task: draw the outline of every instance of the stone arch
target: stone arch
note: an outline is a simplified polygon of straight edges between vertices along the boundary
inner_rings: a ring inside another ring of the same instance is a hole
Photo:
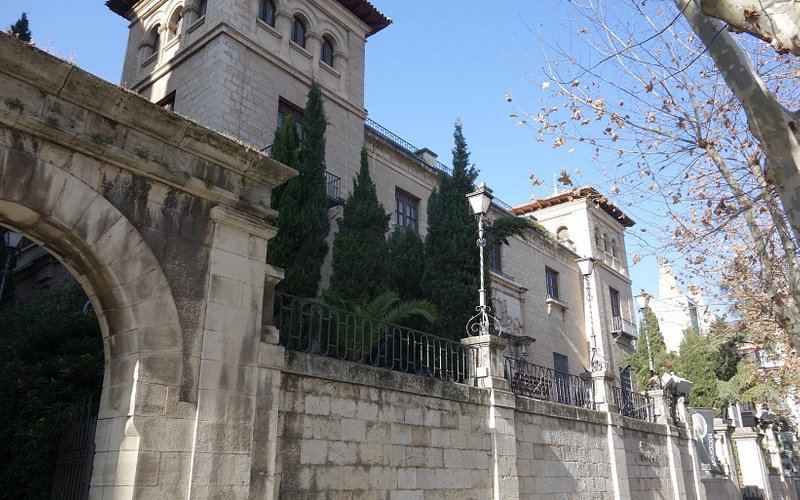
[[[167,393],[180,393],[183,359],[183,343],[177,310],[170,287],[153,252],[132,223],[96,190],[68,171],[37,157],[38,147],[34,139],[33,145],[27,144],[0,150],[0,223],[38,243],[68,268],[87,293],[98,317],[103,337],[105,356],[105,370],[96,437],[96,450],[91,487],[103,490],[102,495],[129,497],[137,470],[140,442],[154,441],[154,426],[148,425],[147,418],[167,417],[172,411]],[[161,388],[164,396],[153,399],[152,391]],[[15,132],[14,144],[27,139]],[[91,168],[95,165],[72,165],[76,168]]]

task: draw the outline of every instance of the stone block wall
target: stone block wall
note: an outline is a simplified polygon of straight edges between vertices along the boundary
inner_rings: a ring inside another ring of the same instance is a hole
[[[379,369],[322,357],[287,351],[281,376],[277,432],[275,498],[487,499],[491,498],[562,499],[649,499],[696,498],[686,432],[608,413],[515,396],[500,388],[487,389]]]
[[[563,405],[523,398],[518,398],[516,421],[517,458],[520,498],[542,499],[555,497],[564,498],[614,498],[607,444],[605,415],[594,411],[575,408],[565,413]]]
[[[279,424],[283,428],[278,447],[279,489],[281,498],[300,498],[485,499],[491,497],[492,485],[487,471],[491,460],[491,445],[487,428],[485,391],[465,386],[296,353],[288,353],[281,389],[283,406]]]

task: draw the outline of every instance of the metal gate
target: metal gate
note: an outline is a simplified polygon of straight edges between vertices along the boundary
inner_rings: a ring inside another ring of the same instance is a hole
[[[75,423],[65,432],[61,442],[54,475],[51,499],[56,500],[84,500],[88,499],[95,445],[94,441],[97,421],[97,410],[92,407],[91,399],[87,404],[81,405]]]

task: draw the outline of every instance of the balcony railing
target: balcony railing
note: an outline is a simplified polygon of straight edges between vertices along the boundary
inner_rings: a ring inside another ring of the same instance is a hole
[[[619,316],[612,316],[611,327],[611,333],[615,335],[623,335],[632,339],[634,339],[637,337],[636,332],[636,327],[634,323],[623,318]]]
[[[537,365],[528,362],[506,357],[505,362],[505,376],[510,383],[513,392],[518,395],[575,406],[594,409],[593,392],[593,386],[591,380],[587,380],[580,377]]]
[[[641,394],[614,386],[613,391],[614,403],[617,407],[618,411],[621,415],[651,422],[655,422],[654,405],[653,400],[645,394]]]
[[[326,194],[331,206],[342,204],[341,189],[341,179],[337,176],[325,170]]]
[[[275,301],[275,325],[280,329],[280,344],[289,349],[409,373],[463,383],[466,378],[474,375],[475,356],[469,354],[472,349],[456,342],[419,331],[363,316],[327,305],[315,299],[303,299],[277,291]]]

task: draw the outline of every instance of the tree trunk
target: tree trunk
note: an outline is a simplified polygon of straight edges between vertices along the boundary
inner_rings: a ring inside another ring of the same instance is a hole
[[[699,37],[720,71],[726,83],[745,110],[750,128],[765,152],[767,160],[765,171],[765,176],[768,182],[778,187],[782,203],[790,222],[795,238],[800,241],[800,114],[785,109],[770,93],[752,66],[750,60],[722,23],[705,15],[700,9],[699,0],[674,0],[677,6],[688,21],[692,29]]]
[[[706,15],[722,20],[736,30],[747,33],[763,40],[772,45],[777,52],[782,53],[791,52],[800,56],[800,6],[796,0],[785,1],[763,0],[756,2],[752,0],[701,0],[702,10]]]

